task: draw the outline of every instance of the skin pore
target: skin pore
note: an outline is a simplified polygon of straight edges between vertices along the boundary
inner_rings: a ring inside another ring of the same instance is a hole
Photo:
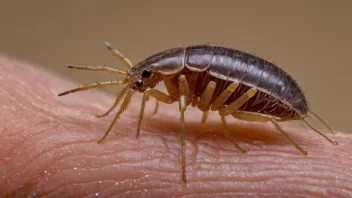
[[[143,121],[140,137],[136,139],[136,133],[141,94],[136,95],[127,110],[121,117],[103,144],[95,143],[102,136],[112,120],[114,113],[102,119],[95,118],[94,114],[105,112],[113,103],[115,98],[98,91],[79,93],[59,98],[57,94],[77,85],[32,65],[0,56],[0,117],[0,197],[25,197],[30,196],[67,197],[135,197],[142,196],[146,197],[185,196],[193,197],[219,196],[223,197],[246,196],[276,197],[352,197],[352,136],[339,132],[334,136],[326,134],[339,142],[339,146],[334,146],[312,131],[305,132],[303,128],[293,129],[285,128],[294,141],[308,152],[308,156],[302,155],[291,145],[269,124],[256,124],[227,119],[231,134],[243,148],[247,149],[247,154],[240,154],[224,136],[220,118],[216,113],[209,114],[209,120],[204,124],[200,124],[201,113],[197,109],[189,108],[185,113],[187,169],[188,183],[184,184],[181,178],[181,145],[179,133],[179,112],[177,104],[171,105],[160,104],[159,113],[151,118],[150,114],[154,104],[154,99],[146,105],[149,109]]]

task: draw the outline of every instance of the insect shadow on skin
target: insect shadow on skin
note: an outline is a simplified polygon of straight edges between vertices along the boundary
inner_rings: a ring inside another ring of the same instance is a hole
[[[255,123],[254,125],[248,122],[242,121],[236,121],[228,124],[228,127],[231,131],[233,137],[240,142],[244,142],[249,144],[256,145],[270,144],[279,145],[287,145],[283,137],[278,135],[278,132],[274,132],[268,123]],[[222,125],[215,118],[203,124],[199,125],[199,121],[187,121],[187,137],[192,138],[204,140],[210,140],[216,137],[223,140],[223,132]],[[165,131],[169,132],[168,134],[173,136],[179,134],[179,124],[176,120],[170,121],[175,117],[162,115],[154,119],[150,117],[143,120],[148,124],[142,128],[152,134],[158,134],[165,133]],[[157,126],[164,126],[161,128]]]
[[[171,49],[160,52],[149,57],[133,66],[130,60],[106,42],[107,48],[127,67],[128,71],[107,67],[97,67],[73,65],[68,65],[69,69],[110,72],[126,78],[122,80],[99,82],[62,92],[59,96],[92,89],[125,85],[112,106],[106,113],[96,115],[97,118],[102,118],[110,114],[116,107],[120,106],[109,127],[98,143],[102,143],[110,132],[122,113],[126,110],[130,103],[134,94],[138,92],[143,94],[136,137],[139,137],[146,104],[150,97],[167,104],[179,103],[180,119],[179,125],[181,140],[182,166],[182,179],[186,184],[185,129],[185,111],[191,107],[196,107],[203,112],[201,123],[205,123],[208,117],[208,111],[218,111],[225,136],[241,154],[247,151],[241,147],[230,133],[226,118],[231,117],[241,120],[256,122],[270,122],[302,155],[307,155],[306,151],[296,144],[280,126],[278,122],[284,122],[294,120],[298,120],[304,123],[332,144],[337,145],[338,143],[332,140],[313,127],[305,119],[309,114],[319,120],[331,130],[321,118],[310,110],[304,95],[297,83],[284,71],[272,63],[251,54],[234,49],[217,46],[202,45]],[[161,82],[164,82],[167,92],[162,92],[154,87]],[[154,111],[157,112],[158,102]]]

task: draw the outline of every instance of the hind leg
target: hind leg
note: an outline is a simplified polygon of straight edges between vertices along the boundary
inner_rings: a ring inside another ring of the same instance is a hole
[[[304,155],[307,155],[307,151],[305,151],[291,139],[289,135],[280,127],[277,121],[273,118],[268,116],[264,116],[259,114],[246,112],[236,112],[232,114],[233,116],[234,117],[240,120],[252,121],[257,122],[271,122],[280,133],[295,147],[298,151]]]
[[[238,150],[242,153],[246,153],[246,151],[240,147],[237,143],[231,136],[227,128],[227,124],[225,119],[225,115],[226,116],[235,112],[252,97],[253,97],[256,92],[256,90],[254,89],[250,89],[239,98],[237,100],[230,104],[226,107],[222,107],[219,109],[219,113],[221,117],[223,127],[225,131],[225,136],[228,140],[232,142],[232,143],[235,147]],[[223,93],[225,94],[227,93],[231,93],[235,90],[238,85],[233,83]],[[219,99],[219,101],[223,100],[224,99]],[[217,98],[216,101],[218,100]]]
[[[270,117],[269,120],[275,127],[293,146],[300,152],[304,155],[307,155],[307,151],[305,151],[292,140],[288,135],[279,125],[276,120]]]
[[[224,129],[224,133],[226,138],[234,145],[237,150],[244,154],[246,153],[246,150],[242,149],[238,144],[232,137],[228,130],[227,123],[224,116],[221,116],[222,125]]]

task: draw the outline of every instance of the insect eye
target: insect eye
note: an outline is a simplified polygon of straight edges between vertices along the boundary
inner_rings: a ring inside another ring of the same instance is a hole
[[[137,79],[135,83],[137,87],[139,87],[143,86],[143,80],[139,79],[138,80]]]
[[[144,70],[142,73],[142,78],[149,78],[151,75],[152,74],[150,70]]]

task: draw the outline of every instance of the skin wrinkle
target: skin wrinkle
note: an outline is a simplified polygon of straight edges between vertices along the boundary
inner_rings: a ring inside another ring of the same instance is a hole
[[[60,145],[58,148],[57,145],[55,145],[52,147],[50,147],[46,150],[45,150],[36,157],[30,162],[28,162],[28,164],[21,168],[22,172],[21,173],[26,171],[26,169],[28,169],[31,165],[35,164],[36,161],[45,155],[48,155],[47,151],[48,152],[49,152],[55,149],[59,149],[65,146],[72,145],[82,144],[86,143],[90,143],[93,141],[72,141],[72,142],[62,145],[60,142],[59,146]]]
[[[91,181],[89,182],[75,183],[75,185],[88,184],[92,184],[97,183],[102,184],[98,182],[101,182],[99,181]],[[51,195],[55,193],[55,191],[50,191],[52,192],[49,192],[45,194],[43,194],[43,197],[52,197]],[[60,187],[55,190],[58,191],[67,187],[68,186],[70,185],[68,184],[64,184],[66,185],[60,186]],[[112,180],[104,180],[104,182],[109,182]],[[115,181],[111,181],[115,183],[117,182]],[[115,185],[115,184],[111,184],[113,188],[113,185]],[[103,181],[102,182],[103,184]]]
[[[64,183],[58,186],[55,186],[55,189],[53,186],[52,190],[47,191],[44,195],[48,195],[53,194],[61,189],[64,189],[66,187],[70,187],[72,184],[70,183]],[[108,181],[106,180],[92,180],[94,181],[83,182],[81,181],[77,182],[77,180],[74,184],[75,185],[85,184],[96,183],[102,184],[106,181]],[[122,183],[120,182],[125,182],[125,180],[121,180],[123,181],[115,181],[115,183],[117,182]],[[111,180],[107,180],[109,181],[111,181]]]
[[[116,186],[116,182],[117,182],[119,181],[109,180],[101,180],[99,181],[95,181],[83,182],[75,183],[75,185],[90,184],[97,183],[101,185],[106,185],[106,181],[107,182],[111,183],[112,181],[112,184],[107,184],[113,186],[109,188],[111,188],[115,186]],[[54,190],[50,192],[49,192],[46,194],[47,196],[51,194],[55,193],[56,190],[65,189],[63,188],[69,187],[70,184],[64,184],[58,187]],[[105,187],[104,189],[106,189]],[[100,194],[102,194],[101,192]]]
[[[220,197],[224,198],[229,197],[233,197],[233,192],[226,192],[224,193],[207,193],[209,194],[204,193],[200,193],[199,196],[190,195],[188,196],[184,196],[184,198],[191,198],[200,197],[204,198],[209,197]],[[271,194],[267,193],[268,194],[261,194],[260,198],[261,197],[270,197],[268,198],[275,197],[279,197],[283,198],[284,197],[288,197],[288,198],[292,197],[292,194],[286,193],[275,193]],[[238,192],[237,190],[236,195],[239,197],[248,197],[248,193],[249,192]],[[311,197],[313,196],[308,196],[304,194],[295,193],[295,196],[298,197],[302,198],[307,197]],[[250,196],[249,197],[258,197],[254,195]]]
[[[103,181],[112,181],[114,183],[111,187],[103,189],[105,190],[101,192],[103,193],[101,194],[104,194],[104,192],[109,191],[114,188],[116,187],[116,182],[117,182],[119,181],[105,180]],[[141,190],[144,188],[137,188]],[[151,189],[150,187],[149,189]]]
[[[166,190],[169,188],[162,188],[162,186],[158,185],[158,188],[154,187],[151,188],[147,186],[143,187],[139,187],[139,189],[137,186],[130,190],[137,191],[145,191],[146,188],[148,190],[146,191],[161,190]],[[125,189],[121,189],[121,190],[113,194],[109,193],[112,196],[121,194],[125,192],[126,191]],[[143,183],[144,185],[148,183]],[[109,188],[111,189],[114,187]]]
[[[316,188],[320,190],[318,191],[322,191],[326,190],[325,191],[329,190],[330,185],[322,185],[317,179],[316,182],[312,182],[311,180],[305,180],[305,183],[306,181],[308,185],[309,183],[309,188]],[[290,181],[286,183],[289,184],[290,184],[296,187],[297,183],[299,183],[299,181],[294,181],[290,182]],[[279,181],[286,182],[285,180],[277,180]],[[341,187],[345,187],[345,188],[348,186],[339,186]],[[276,183],[276,180],[272,180],[275,181]],[[306,184],[305,186],[307,186]]]
[[[93,159],[97,157],[98,156],[99,156],[105,159],[108,157],[115,158],[110,160],[112,160],[116,162],[121,162],[118,159],[119,156],[115,153],[123,150],[121,149],[116,149],[118,150],[114,150],[109,152],[104,152],[93,155],[91,154],[81,154],[78,156],[70,156],[66,158],[66,160],[70,160],[71,159],[70,157],[74,158],[72,159],[79,157],[91,158]],[[148,160],[153,160],[153,158],[148,157]],[[64,146],[73,145],[71,144],[67,144]],[[159,158],[154,158],[159,160],[161,158],[157,157]],[[51,165],[53,166],[57,165],[55,164],[55,163]],[[126,150],[125,150],[126,152],[128,151]],[[62,146],[61,148],[63,148]]]
[[[203,193],[205,194],[209,194],[213,193],[219,196],[219,194],[226,193],[224,192],[231,193],[236,193],[236,195],[239,193],[246,193],[248,197],[248,193],[255,189],[260,191],[262,189],[259,189],[255,186],[250,186],[252,185],[248,184],[249,187],[247,187],[241,186],[243,189],[243,187],[246,189],[244,190],[242,189],[232,188],[229,186],[225,185],[223,189],[221,189],[221,193],[216,193],[209,191],[209,188],[211,188],[211,186],[207,186],[209,187],[207,188],[202,189],[201,193],[199,194],[202,195]],[[292,194],[297,194],[293,192],[295,192],[296,188],[289,188],[282,190],[286,192],[288,191],[291,192],[291,196],[292,198]],[[315,192],[313,191],[306,191],[305,194],[310,193]],[[302,184],[302,186],[298,185],[298,187],[304,187]],[[311,196],[317,197],[317,195],[313,195]],[[216,185],[215,182],[214,185]],[[265,191],[262,192],[265,193]],[[192,197],[192,195],[189,196]],[[186,197],[188,197],[187,195]],[[199,196],[201,197],[203,196]],[[281,197],[280,195],[279,197]]]
[[[41,154],[48,151],[54,150],[56,145],[53,146],[48,148],[43,148],[43,149],[40,154],[39,152],[38,155],[36,158],[40,157]],[[24,149],[18,149],[13,152],[16,153],[20,153],[23,151],[21,150],[26,150],[26,148],[22,148]],[[81,142],[87,141],[87,143],[89,142],[93,142],[92,140],[86,141],[88,140],[78,140],[80,141],[76,141],[76,143]],[[47,138],[43,140],[44,142],[50,138]],[[35,137],[32,138],[39,138],[41,137],[37,137],[40,135],[38,135]],[[33,149],[36,151],[38,151],[38,147],[35,148],[37,149]],[[59,142],[58,145],[63,144]],[[67,144],[71,144],[70,141],[69,143],[65,143]],[[58,136],[58,134],[55,134],[55,136]],[[22,146],[22,147],[27,145],[24,145],[26,144],[20,146]],[[66,135],[64,134],[59,134],[62,135]],[[29,142],[28,144],[30,144]],[[39,143],[40,145],[40,142]]]
[[[27,186],[15,173],[19,167],[14,162],[12,167],[4,167],[4,178],[17,177],[16,183],[6,183],[11,186],[4,191],[4,184],[0,182],[0,193],[13,194],[15,189],[28,195],[32,192],[41,195],[51,188],[53,197],[69,193],[73,196],[95,196],[95,190],[102,197],[119,193],[123,196],[144,195],[151,197],[156,195],[193,196],[202,196],[208,193],[214,196],[221,196],[228,192],[231,196],[244,194],[255,196],[257,191],[269,195],[284,195],[277,192],[314,196],[352,196],[350,169],[352,162],[348,147],[352,141],[346,135],[338,134],[333,138],[341,142],[339,146],[330,145],[317,135],[303,135],[292,130],[287,130],[293,139],[310,153],[306,158],[302,156],[269,126],[255,125],[235,121],[229,125],[233,136],[250,152],[246,155],[238,154],[230,143],[224,139],[217,115],[210,114],[207,124],[200,126],[197,111],[191,107],[186,113],[187,147],[187,174],[191,179],[186,187],[180,178],[180,146],[178,132],[178,111],[169,112],[164,117],[162,109],[174,108],[171,106],[160,106],[160,113],[152,118],[145,119],[142,126],[143,132],[139,139],[134,139],[137,114],[140,104],[133,101],[131,106],[114,128],[112,133],[102,145],[94,143],[103,133],[111,119],[95,119],[94,113],[108,109],[114,99],[97,92],[80,94],[59,98],[54,94],[74,86],[57,78],[29,66],[22,67],[23,64],[0,57],[0,65],[9,75],[1,76],[0,80],[10,78],[10,83],[2,83],[5,87],[0,89],[0,97],[5,97],[5,104],[8,108],[15,107],[17,111],[5,110],[10,113],[9,122],[0,127],[1,136],[4,128],[7,134],[0,139],[0,144],[5,141],[17,143],[19,138],[27,138],[37,132],[27,126],[33,126],[33,122],[27,122],[29,118],[41,121],[46,120],[44,116],[50,117],[42,127],[60,125],[56,135],[54,126],[49,133],[22,144],[22,151],[10,154],[12,160],[21,159],[22,164],[32,159],[31,155],[38,156],[31,166],[21,172],[31,179]],[[17,91],[33,100],[34,105],[29,102],[20,104]],[[25,88],[18,89],[13,85],[17,78],[26,83]],[[78,141],[70,146],[64,146],[56,143],[73,139]],[[26,115],[14,123],[11,119],[14,113]],[[1,89],[13,91],[12,97],[7,97],[1,93]],[[75,185],[75,180],[82,182],[93,181],[92,188],[86,184]],[[40,142],[42,150],[31,150],[30,147],[35,147]],[[59,183],[68,186],[59,191],[56,187]],[[82,138],[89,139],[91,143],[79,143]],[[75,164],[84,164],[84,168],[74,169]],[[30,173],[32,167],[37,169],[40,174]],[[108,187],[112,181],[116,181],[120,185]],[[45,167],[39,165],[43,160],[47,161]],[[35,92],[39,93],[39,97],[30,97]],[[52,175],[43,174],[45,170]],[[17,103],[10,103],[14,98]],[[39,116],[35,111],[42,111]],[[11,133],[18,131],[17,136]],[[23,154],[26,158],[20,159]],[[147,193],[143,187],[148,188]],[[126,194],[126,190],[131,192]]]
[[[302,184],[296,184],[294,185],[288,185],[284,187],[283,191],[287,192],[292,191],[293,194],[296,190],[297,189],[299,189],[303,187],[303,189],[306,191],[311,192],[315,192],[318,190],[312,189],[308,189],[304,188],[304,187],[308,187]],[[258,185],[260,185],[260,182],[255,182],[254,185],[249,184],[244,188],[245,190],[241,189],[235,189],[235,191],[240,191],[245,192],[243,191],[247,190],[250,191],[252,189],[257,189],[260,191],[266,192],[265,191],[265,189],[257,188]],[[226,189],[223,190],[226,192],[231,192]],[[240,187],[243,188],[243,186]]]
[[[27,138],[23,138],[23,140],[24,141],[20,142],[15,143],[19,146],[15,147],[9,151],[8,150],[8,154],[9,155],[5,156],[9,158],[10,155],[20,151],[17,150],[20,150],[20,146],[22,146],[28,143],[31,139],[39,136],[45,133],[46,132],[50,131],[52,129],[58,128],[56,127],[59,125],[52,127],[41,130],[37,133],[33,134],[35,135],[30,136]]]
[[[117,165],[118,164],[113,165],[109,165],[101,166],[94,168],[88,167],[90,168],[78,168],[81,170],[94,170],[92,171],[97,170],[111,167],[118,166],[122,166],[120,167],[124,166],[127,167],[133,165],[140,165],[141,163],[137,163],[141,161],[133,161],[129,163],[120,163]],[[154,170],[156,172],[162,172],[160,173],[166,172],[164,167],[164,170],[161,169],[163,168],[159,168],[145,167],[148,168],[148,171],[152,171]],[[65,169],[60,169],[61,172],[67,170],[71,170],[74,168],[69,168]],[[151,161],[155,161],[153,160],[148,160]],[[62,161],[62,160],[63,159],[59,160]],[[175,173],[177,172],[175,171],[174,171]],[[142,161],[144,162],[146,161]],[[143,163],[144,164],[146,163]],[[163,171],[160,171],[161,170]]]
[[[18,104],[23,110],[28,111],[32,113],[36,113],[37,115],[35,116],[39,117],[39,115],[46,119],[50,120],[50,117],[47,117],[48,115],[45,116],[42,112],[38,111],[41,109],[29,108],[31,107],[35,107],[33,103],[27,102],[27,96],[26,98],[25,94],[19,94],[15,96],[17,97],[12,97],[12,102],[17,102]],[[13,90],[13,92],[21,93],[20,90],[15,89],[17,90]],[[22,101],[24,102],[19,102]]]
[[[11,154],[15,154],[17,152],[18,154],[18,148],[20,147],[14,147],[14,148],[8,151],[9,155],[6,155],[5,158],[10,158],[10,156]],[[38,133],[37,133],[32,136],[29,137],[32,137],[39,134],[39,133],[43,133],[42,132],[47,130],[48,129],[43,129],[45,130],[42,130]],[[24,139],[26,139],[25,137]]]
[[[108,165],[106,166],[100,166],[97,168],[94,168],[97,170],[99,168],[102,168],[110,166]],[[56,163],[55,163],[51,166],[54,167],[55,167]],[[95,169],[91,167],[90,170],[94,170]],[[64,171],[66,169],[61,169],[61,171]],[[66,158],[66,161],[70,159]],[[83,168],[80,168],[80,170],[83,170]],[[133,163],[137,162],[139,161],[135,161]],[[90,156],[88,157],[92,157],[94,156]],[[124,165],[122,164],[120,163],[120,165]],[[61,160],[60,160],[58,161],[63,161]],[[131,165],[129,164],[128,164],[126,165]],[[48,170],[47,168],[46,170]]]
[[[81,140],[81,142],[82,142],[82,141]],[[72,143],[71,142],[71,144],[72,144]]]
[[[6,139],[4,138],[9,138],[20,135],[27,130],[31,129],[35,127],[41,126],[50,122],[46,120],[44,120],[40,122],[32,125],[32,126],[24,128],[25,129],[21,129],[17,131],[13,132],[10,134],[0,135],[0,141]]]
[[[251,178],[260,177],[261,179],[266,177],[270,177],[267,175],[272,175],[273,173],[277,173],[275,174],[278,178],[280,177],[284,177],[288,175],[284,173],[286,172],[284,171],[290,171],[290,169],[280,167],[282,168],[278,170],[279,166],[275,168],[269,168],[265,166],[264,165],[262,172],[261,170],[257,171],[252,170],[253,174],[247,175],[243,175],[244,179],[243,181],[247,180],[251,180]],[[292,177],[308,178],[313,176],[315,178],[329,178],[330,173],[337,173],[334,171],[326,171],[326,172],[322,174],[300,171],[289,177]],[[346,181],[348,184],[348,178],[349,180],[350,176],[341,174],[338,181],[343,182],[341,181]],[[241,176],[241,173],[237,173],[231,172],[226,175],[233,177],[236,177]],[[324,169],[320,170],[323,171]]]
[[[15,150],[18,149],[18,145],[17,147],[15,146],[13,147],[9,150],[5,151],[9,154],[2,156],[4,159],[10,158],[10,156],[13,152],[14,153]],[[45,132],[48,129],[44,129],[42,130],[41,130],[37,133],[36,133],[32,136],[28,137],[30,138],[34,136],[35,135]],[[15,143],[18,144],[22,145],[26,140],[26,138],[23,139],[25,140],[18,142]],[[1,138],[0,141],[4,141],[5,139],[6,138]],[[19,135],[18,134],[16,135],[11,135],[11,137],[15,136]],[[54,128],[53,126],[52,128],[48,128],[50,129]],[[0,158],[0,162],[2,161]],[[31,128],[26,128],[29,129]]]

